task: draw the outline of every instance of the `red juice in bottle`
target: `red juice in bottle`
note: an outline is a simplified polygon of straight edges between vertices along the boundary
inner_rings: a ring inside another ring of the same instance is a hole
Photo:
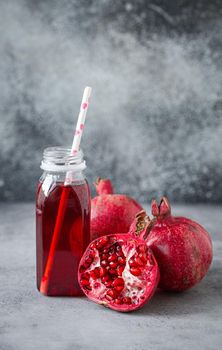
[[[42,177],[39,182],[36,199],[36,237],[37,259],[37,288],[40,290],[41,283],[45,272],[54,233],[59,207],[61,204],[61,197],[65,195],[64,211],[57,241],[53,253],[52,262],[48,277],[47,288],[44,294],[50,296],[78,296],[83,295],[78,283],[78,267],[80,259],[90,240],[90,193],[88,184],[82,173],[83,166],[78,167],[83,163],[83,159],[75,168],[75,163],[72,164],[72,170],[69,169],[69,176],[73,177],[70,185],[64,185],[66,174],[66,161],[59,165],[56,162],[58,160],[54,153],[61,155],[61,149],[56,148],[56,150],[50,148],[45,150],[42,165],[41,167],[45,170]],[[47,165],[47,158],[50,158],[52,151],[55,159],[55,167],[52,163]],[[65,157],[63,152],[61,156]],[[69,149],[66,153],[69,154]]]

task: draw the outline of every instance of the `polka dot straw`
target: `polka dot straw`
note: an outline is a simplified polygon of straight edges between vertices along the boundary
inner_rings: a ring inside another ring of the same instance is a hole
[[[89,104],[92,88],[87,86],[84,90],[78,118],[73,140],[72,146],[71,149],[71,155],[73,155],[73,156],[78,152],[81,140],[81,138],[83,133],[85,120]],[[71,172],[67,172],[64,184],[65,186],[69,185],[72,181],[72,174]]]
[[[92,91],[91,87],[86,87],[84,90],[83,96],[80,108],[80,110],[77,123],[71,150],[71,154],[74,155],[78,152],[83,132],[86,115],[88,108],[90,99],[91,91]]]

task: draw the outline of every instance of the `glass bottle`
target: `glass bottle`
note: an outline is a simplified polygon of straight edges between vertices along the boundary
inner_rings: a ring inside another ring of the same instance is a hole
[[[36,198],[36,227],[37,271],[37,288],[44,294],[50,296],[78,296],[83,295],[78,283],[78,265],[84,251],[89,243],[90,237],[90,193],[88,184],[83,172],[86,166],[81,149],[76,155],[70,155],[70,149],[55,147],[51,147],[44,150],[41,167],[44,171],[39,181]],[[56,225],[59,225],[58,235],[55,242],[55,237]]]

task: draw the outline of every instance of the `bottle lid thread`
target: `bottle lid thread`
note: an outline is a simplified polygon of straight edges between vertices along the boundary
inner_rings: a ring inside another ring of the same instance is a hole
[[[62,172],[73,171],[77,172],[82,171],[87,168],[86,167],[86,163],[82,156],[84,156],[82,150],[79,150],[75,155],[71,155],[71,149],[67,148],[57,147],[49,147],[44,150],[43,154],[43,158],[40,167],[42,169],[45,171]]]

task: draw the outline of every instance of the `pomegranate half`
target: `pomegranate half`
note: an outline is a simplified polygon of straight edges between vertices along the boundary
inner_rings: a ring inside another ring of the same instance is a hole
[[[143,209],[135,200],[128,196],[123,194],[114,194],[112,184],[109,179],[105,179],[97,178],[95,185],[98,196],[92,199],[91,204],[91,240],[95,239],[104,235],[111,234],[118,232],[127,233],[129,230],[129,228],[137,213]]]
[[[167,198],[163,197],[160,202],[159,206],[155,200],[153,200],[151,205],[154,218],[150,226],[147,243],[153,252],[160,268],[160,280],[159,287],[165,290],[172,291],[184,291],[196,285],[206,274],[211,263],[213,254],[212,249],[212,244],[211,239],[207,231],[200,225],[194,221],[184,217],[173,217],[171,214],[171,209],[170,204]]]
[[[152,296],[155,291],[159,281],[159,271],[157,263],[151,251],[147,246],[144,240],[146,237],[146,230],[150,223],[149,219],[143,210],[136,217],[131,225],[129,233],[125,234],[121,233],[104,236],[96,239],[88,246],[80,262],[79,269],[79,283],[83,291],[89,299],[97,303],[118,311],[126,312],[135,310],[143,306]]]

